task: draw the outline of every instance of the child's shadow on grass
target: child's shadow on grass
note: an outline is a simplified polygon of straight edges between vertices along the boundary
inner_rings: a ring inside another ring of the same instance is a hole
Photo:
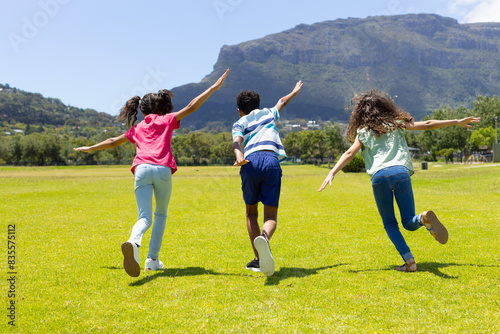
[[[184,276],[213,275],[230,275],[228,274],[220,273],[200,267],[188,267],[186,268],[167,268],[156,271],[151,275],[146,274],[144,277],[130,284],[130,286],[140,286],[160,277],[180,277]]]
[[[469,264],[449,263],[427,262],[418,262],[417,265],[417,272],[428,272],[433,274],[438,277],[446,279],[458,279],[460,276],[452,276],[442,272],[440,269],[450,267],[462,267],[466,266],[473,267],[500,267],[497,265],[485,265]],[[376,271],[386,270],[389,271],[395,271],[395,266],[393,266],[383,269],[356,270],[350,270],[350,272],[357,273],[361,272]]]
[[[338,263],[340,264],[333,265],[317,268],[306,268],[286,267],[282,267],[271,276],[266,279],[265,285],[278,285],[282,279],[283,280],[293,277],[304,277],[312,275],[318,274],[319,271],[323,270],[337,267],[347,265],[347,263]]]
[[[130,282],[130,286],[140,286],[160,277],[174,277],[206,275],[230,275],[232,274],[227,274],[215,272],[201,267],[187,267],[185,268],[168,268],[162,269],[155,271],[151,271],[152,274],[141,274],[142,275],[146,275],[136,281],[131,283]],[[109,269],[118,269],[123,270],[123,267],[116,267],[103,267]]]

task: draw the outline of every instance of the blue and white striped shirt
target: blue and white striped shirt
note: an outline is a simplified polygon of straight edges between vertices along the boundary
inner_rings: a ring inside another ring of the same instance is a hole
[[[239,136],[244,138],[244,159],[250,154],[257,151],[268,150],[273,151],[282,158],[286,158],[286,154],[279,136],[279,133],[276,127],[275,122],[279,119],[280,115],[277,108],[272,108],[256,109],[241,118],[233,124],[232,133],[233,140]]]

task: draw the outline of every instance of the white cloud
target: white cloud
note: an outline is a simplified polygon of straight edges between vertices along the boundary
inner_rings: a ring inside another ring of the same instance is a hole
[[[459,14],[462,18],[461,22],[466,23],[489,22],[500,22],[500,0],[451,0],[449,3],[449,7],[451,12]]]
[[[500,22],[500,0],[492,0],[488,1],[482,1],[474,7],[470,13],[465,16],[465,20],[470,23],[475,22]]]

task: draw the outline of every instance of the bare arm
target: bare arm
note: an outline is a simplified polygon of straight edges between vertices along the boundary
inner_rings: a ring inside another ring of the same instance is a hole
[[[478,123],[481,119],[472,116],[465,118],[461,119],[449,120],[433,120],[414,122],[406,122],[406,130],[431,130],[455,125],[466,128],[473,128],[469,123]]]
[[[75,151],[80,151],[88,153],[90,153],[94,151],[99,150],[116,147],[117,146],[122,144],[128,140],[125,134],[123,134],[117,137],[107,139],[103,141],[102,142],[89,147],[87,146],[75,148],[72,149]]]
[[[300,81],[296,83],[296,85],[292,91],[292,92],[285,96],[280,99],[275,106],[275,109],[276,107],[279,113],[285,108],[285,107],[300,91],[302,87],[303,83]]]
[[[330,187],[334,178],[337,173],[350,162],[353,158],[359,151],[362,147],[362,144],[357,137],[355,141],[349,149],[343,154],[339,160],[326,177],[318,191],[321,192],[329,183]]]
[[[235,154],[236,160],[236,162],[232,165],[235,166],[240,166],[245,164],[248,163],[248,160],[244,159],[244,156],[242,148],[243,141],[243,137],[239,136],[238,136],[234,139],[233,144],[233,149]]]
[[[186,107],[179,111],[176,115],[176,120],[179,121],[190,114],[196,111],[200,107],[201,107],[206,100],[217,90],[221,87],[226,77],[229,70],[228,68],[225,72],[214,84],[201,94],[192,100]]]

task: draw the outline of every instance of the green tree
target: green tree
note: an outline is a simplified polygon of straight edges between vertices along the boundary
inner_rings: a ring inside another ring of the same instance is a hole
[[[195,165],[199,165],[202,159],[208,159],[210,155],[210,144],[207,138],[203,133],[199,132],[191,132],[186,136],[185,149],[188,156],[192,158]]]
[[[365,165],[364,160],[360,153],[358,152],[348,164],[342,168],[342,171],[346,173],[353,173],[364,172],[365,170]],[[340,158],[340,155],[336,160],[337,163]]]
[[[496,94],[492,97],[485,96],[479,95],[476,100],[473,104],[472,115],[481,118],[481,122],[475,125],[474,124],[474,129],[492,127],[493,129],[495,125],[494,118],[495,116],[500,117],[500,99]],[[470,114],[466,116],[471,116]]]
[[[288,156],[292,156],[299,157],[302,155],[302,149],[300,145],[300,132],[292,132],[288,134],[287,134],[283,141],[283,145],[286,152]]]
[[[413,148],[417,148],[420,149],[422,145],[418,137],[419,131],[404,131],[404,136],[408,146]]]
[[[41,160],[44,162],[41,164],[48,163],[62,163],[61,154],[62,143],[60,138],[57,134],[53,133],[51,134],[43,134],[40,136],[41,142]]]
[[[460,152],[467,150],[471,132],[467,129],[456,126],[447,127],[428,131],[422,131],[419,137],[425,150],[431,152],[431,156],[435,161],[438,151],[445,149],[453,149]],[[452,119],[458,119],[467,117],[470,111],[464,107],[460,107],[455,110],[450,107],[442,107],[433,111],[431,115],[425,117],[424,120],[433,119],[439,120]]]
[[[324,130],[315,130],[312,134],[311,142],[313,146],[314,152],[314,156],[318,158],[323,162],[324,157],[325,157],[327,152],[329,149],[327,138],[327,136]]]
[[[223,163],[228,161],[232,159],[234,159],[234,154],[232,142],[226,142],[221,142],[211,147],[210,159],[215,163]]]
[[[23,151],[21,141],[22,136],[18,135],[17,135],[12,138],[10,147],[11,153],[11,158],[13,163],[17,165],[21,163],[23,155]]]
[[[74,151],[69,153],[68,154],[68,158],[78,164],[96,164],[97,160],[97,153],[100,151],[95,151],[91,153],[79,152]],[[94,142],[88,139],[79,137],[72,141],[73,147],[90,146],[94,144]]]
[[[450,148],[446,149],[444,149],[437,151],[436,150],[436,155],[445,157],[445,162],[448,163],[448,161],[454,162],[453,161],[453,154],[455,150],[456,149]]]
[[[22,137],[21,141],[22,155],[22,161],[31,165],[44,165],[44,156],[42,142],[40,133],[32,133],[32,134]]]
[[[119,164],[124,160],[126,150],[126,146],[132,143],[127,143],[120,145],[116,147],[100,151],[96,151],[96,159],[100,164],[102,160],[111,160],[115,163]],[[115,128],[106,128],[96,135],[91,138],[95,143],[101,142],[109,138],[116,137],[124,132],[120,130]]]
[[[487,146],[488,148],[492,147],[495,140],[495,130],[491,127],[486,127],[488,128],[483,128],[473,131],[471,135],[470,140],[475,146],[479,148],[483,146]]]
[[[210,146],[210,158],[212,163],[225,163],[234,159],[234,155],[232,139],[231,133],[221,133],[217,134],[210,134],[209,137],[211,143]]]
[[[171,145],[172,153],[175,159],[178,160],[182,157],[186,157],[187,156],[186,149],[186,136],[181,134],[178,134],[172,138],[172,139]]]
[[[0,164],[4,164],[10,162],[12,157],[11,142],[12,142],[11,138],[8,137],[5,139],[0,140]]]
[[[330,149],[338,149],[342,153],[346,145],[344,135],[343,137],[344,128],[341,124],[337,122],[333,123],[333,124],[329,122],[325,124],[324,130],[327,138],[327,144]]]
[[[314,144],[313,131],[309,130],[305,130],[298,132],[300,140],[299,143],[300,143],[301,153],[302,153],[300,157],[302,160],[307,161],[311,159],[313,157],[314,153]]]

